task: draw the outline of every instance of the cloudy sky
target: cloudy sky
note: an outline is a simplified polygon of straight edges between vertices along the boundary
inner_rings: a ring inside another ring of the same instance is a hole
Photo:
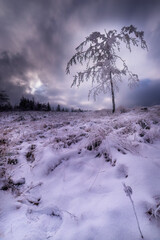
[[[92,98],[88,102],[88,91],[90,87],[90,83],[84,84],[80,88],[70,87],[73,79],[72,72],[69,76],[65,74],[66,64],[75,52],[75,48],[93,31],[98,31],[102,32],[114,29],[120,30],[123,26],[134,25],[140,30],[144,31],[149,50],[148,52],[141,49],[135,49],[130,53],[125,50],[120,52],[131,70],[139,75],[140,82],[139,87],[133,89],[129,89],[126,83],[121,84],[120,91],[116,95],[116,104],[127,106],[160,104],[160,38],[160,0],[0,0],[0,90],[5,90],[8,94],[13,104],[17,103],[22,95],[30,97],[34,95],[36,100],[43,102],[49,101],[52,104],[60,104],[64,106],[87,109],[94,109],[107,108],[111,106],[111,101],[110,94],[99,96],[95,103]]]

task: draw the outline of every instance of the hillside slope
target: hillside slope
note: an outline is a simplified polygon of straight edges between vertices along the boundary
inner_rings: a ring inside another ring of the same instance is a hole
[[[0,168],[0,239],[7,240],[45,240],[49,239],[60,240],[73,240],[77,239],[84,240],[130,240],[141,239],[133,209],[129,197],[124,193],[123,183],[132,188],[132,195],[144,239],[151,240],[160,240],[160,115],[160,105],[146,109],[137,108],[124,113],[117,113],[113,115],[106,111],[79,113],[40,113],[34,112],[0,113],[0,153],[1,157]]]

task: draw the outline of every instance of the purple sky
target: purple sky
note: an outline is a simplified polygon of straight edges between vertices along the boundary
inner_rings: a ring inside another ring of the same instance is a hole
[[[72,74],[66,76],[65,72],[66,64],[75,52],[75,48],[93,31],[100,31],[116,29],[133,24],[140,30],[144,31],[149,50],[148,52],[140,49],[135,49],[130,53],[123,49],[120,54],[126,61],[131,70],[139,75],[141,83],[139,87],[133,90],[128,88],[126,83],[121,84],[120,91],[116,96],[116,101],[117,105],[123,105],[127,106],[160,104],[160,67],[160,46],[159,42],[160,36],[160,0],[150,0],[51,0],[0,0],[0,90],[6,90],[13,104],[18,102],[22,95],[30,97],[34,95],[36,99],[42,102],[47,100],[52,104],[58,103],[62,105],[76,108],[81,107],[85,109],[97,109],[111,107],[111,101],[110,94],[99,96],[95,103],[92,98],[88,103],[88,90],[91,88],[89,83],[85,84],[79,88],[74,87],[70,87],[73,79]]]

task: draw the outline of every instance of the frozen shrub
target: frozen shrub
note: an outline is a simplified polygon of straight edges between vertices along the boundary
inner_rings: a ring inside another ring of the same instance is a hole
[[[105,159],[105,161],[110,163],[112,167],[113,165],[113,167],[116,166],[116,164],[117,160],[115,159],[113,160],[110,154],[106,152],[104,152],[103,155]]]
[[[148,215],[150,215],[150,219],[153,218],[154,218],[158,219],[156,218],[160,219],[160,204],[159,204],[157,205],[156,205],[150,208],[147,212]]]
[[[143,131],[142,130],[139,134],[140,137],[144,137],[145,136],[145,132]]]
[[[5,139],[0,139],[0,145],[4,145],[7,144],[7,140]]]
[[[34,162],[35,160],[34,150],[36,149],[36,145],[34,144],[32,144],[29,148],[29,150],[26,154],[26,158],[28,162]]]
[[[160,130],[159,130],[155,127],[152,126],[152,129],[149,131],[147,131],[144,137],[144,142],[147,143],[151,143],[151,144],[156,140],[160,138]]]
[[[126,151],[123,150],[125,149],[119,148],[116,150],[124,155],[126,155]]]
[[[119,123],[116,122],[113,126],[114,129],[117,129],[125,127],[124,123],[118,122]]]
[[[113,167],[117,165],[116,164],[117,160],[115,158],[111,163],[112,168]]]
[[[148,219],[152,220],[153,219],[160,220],[160,196],[155,196],[157,197],[154,197],[155,201],[155,204],[152,204],[148,209],[146,213],[151,217]]]
[[[132,141],[127,138],[125,134],[123,138],[121,134],[120,139],[117,135],[117,138],[115,138],[113,143],[113,147],[123,154],[124,154],[124,155],[128,153],[126,152],[130,152],[134,154],[137,153],[138,149],[138,145],[136,144]]]
[[[91,151],[94,150],[99,149],[97,148],[101,145],[102,141],[100,138],[97,138],[93,140],[90,145],[87,146],[87,150]]]
[[[85,134],[71,134],[61,137],[55,137],[54,142],[55,142],[54,147],[55,148],[57,149],[62,148],[67,148],[71,146],[73,144],[75,144],[82,140],[85,135]]]
[[[86,129],[87,133],[88,133],[86,137],[87,138],[86,140],[87,150],[91,151],[94,150],[98,150],[98,149],[102,143],[103,140],[105,139],[106,135],[105,129],[102,128],[97,125],[97,123],[91,127]]]
[[[29,203],[35,206],[38,206],[40,203],[41,198],[37,198],[39,199],[27,199]]]
[[[144,120],[142,119],[137,122],[141,127],[141,128],[149,130],[150,128],[149,124]]]
[[[142,111],[148,111],[148,108],[146,107],[141,108]]]
[[[15,181],[13,181],[10,177],[6,180],[5,180],[4,184],[1,189],[1,190],[6,191],[10,189],[13,191],[17,189],[18,189],[18,187],[24,184],[25,184],[25,178],[20,178],[19,180]]]
[[[36,146],[35,144],[32,144],[30,148],[31,150],[35,150]]]
[[[106,162],[112,162],[112,159],[109,153],[108,152],[104,152],[103,155],[105,159]]]
[[[31,151],[30,151],[26,153],[26,158],[28,162],[31,162],[35,161],[35,157],[33,152]]]
[[[15,159],[8,158],[8,162],[7,163],[12,165],[16,165],[18,162],[18,161],[15,157]]]
[[[129,111],[124,107],[124,106],[120,106],[116,109],[121,113],[125,113]]]
[[[6,168],[2,167],[0,169],[0,178],[6,177],[5,176],[6,172]]]
[[[132,134],[136,131],[135,130],[133,126],[131,125],[127,125],[129,126],[125,126],[121,131],[121,133],[125,135]]]

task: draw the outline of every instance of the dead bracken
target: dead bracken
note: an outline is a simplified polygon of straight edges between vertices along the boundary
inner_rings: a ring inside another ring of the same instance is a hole
[[[26,153],[26,158],[28,162],[34,162],[35,161],[35,157],[33,152],[31,151],[30,151]]]

